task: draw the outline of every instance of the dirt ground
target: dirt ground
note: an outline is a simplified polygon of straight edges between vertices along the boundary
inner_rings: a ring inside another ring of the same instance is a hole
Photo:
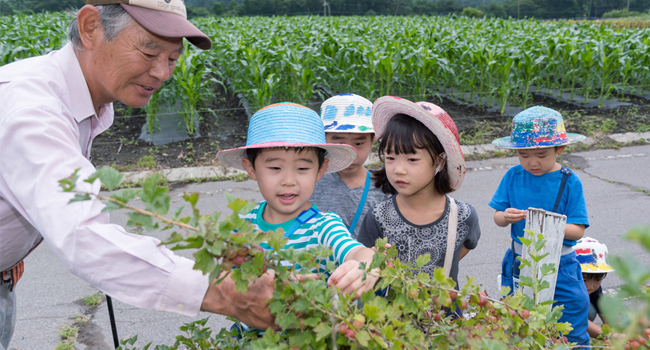
[[[208,166],[216,164],[215,154],[220,150],[245,145],[246,139],[248,117],[238,98],[222,91],[215,91],[213,100],[200,108],[210,107],[216,113],[204,113],[200,125],[201,137],[159,146],[138,139],[145,121],[145,115],[139,110],[131,110],[127,116],[125,105],[115,104],[116,115],[114,125],[95,139],[92,150],[93,162],[97,167],[106,165],[115,167],[121,171],[132,171],[140,169],[163,169],[179,167]],[[565,120],[567,131],[594,136],[625,132],[644,132],[650,130],[650,101],[632,96],[623,96],[621,100],[632,103],[632,106],[609,109],[581,109],[562,101],[533,94],[528,106],[541,105],[561,111]],[[461,144],[477,144],[488,143],[495,138],[509,135],[512,117],[502,116],[496,112],[488,112],[483,108],[462,105],[444,97],[432,96],[426,99],[441,106],[455,121],[461,135]],[[317,103],[313,108],[319,108]]]

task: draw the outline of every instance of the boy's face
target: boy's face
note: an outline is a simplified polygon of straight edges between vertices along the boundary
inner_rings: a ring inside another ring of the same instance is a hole
[[[517,150],[517,152],[520,163],[525,170],[536,176],[540,176],[559,169],[556,169],[556,156],[564,152],[565,146],[558,146],[557,151],[555,147],[532,149],[523,149]]]
[[[338,172],[351,175],[362,172],[365,176],[365,171],[364,164],[367,159],[372,147],[372,134],[366,133],[334,133],[330,132],[326,134],[326,143],[346,144],[355,148],[357,152],[356,160],[347,168]]]
[[[264,220],[270,224],[280,224],[295,218],[303,211],[308,209],[311,205],[309,201],[316,183],[326,171],[329,159],[324,160],[323,166],[319,169],[318,158],[315,149],[307,149],[300,152],[295,149],[263,149],[255,160],[255,166],[247,159],[243,159],[244,166],[251,177],[258,182],[259,189],[267,203],[263,216]]]
[[[596,291],[601,286],[602,280],[603,280],[605,276],[600,276],[600,278],[593,278],[591,277],[595,277],[590,274],[587,274],[583,273],[583,277],[586,288],[588,292],[588,294],[590,294]]]

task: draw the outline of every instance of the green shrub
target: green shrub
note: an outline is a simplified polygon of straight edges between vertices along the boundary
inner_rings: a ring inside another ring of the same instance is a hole
[[[484,15],[483,11],[480,10],[475,8],[469,7],[465,7],[467,8],[463,8],[461,15],[462,16],[472,18],[482,18]]]
[[[641,13],[636,11],[629,11],[625,9],[621,9],[623,10],[614,10],[607,12],[603,14],[602,18],[619,18],[636,17],[641,15]]]

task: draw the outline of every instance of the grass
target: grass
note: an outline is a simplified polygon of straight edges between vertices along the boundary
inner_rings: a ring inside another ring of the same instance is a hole
[[[75,348],[74,346],[76,342],[79,330],[79,328],[74,326],[67,326],[63,327],[58,335],[61,337],[61,342],[57,344],[54,350],[74,350]]]
[[[145,155],[140,158],[137,162],[137,166],[141,168],[152,169],[156,167],[157,166],[157,162],[155,160],[154,156],[150,155]]]
[[[92,294],[85,297],[82,300],[86,306],[91,307],[95,307],[99,305],[103,301],[104,297],[102,293],[101,292],[97,292],[97,293]]]

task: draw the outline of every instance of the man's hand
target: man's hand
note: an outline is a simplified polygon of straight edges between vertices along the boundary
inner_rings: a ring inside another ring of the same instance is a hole
[[[508,208],[504,211],[496,211],[494,216],[494,220],[497,225],[501,227],[505,227],[509,225],[526,219],[527,211],[525,210],[521,210],[514,208]]]
[[[274,319],[268,307],[268,301],[272,298],[274,290],[274,280],[275,270],[269,269],[256,281],[248,287],[248,291],[244,294],[240,293],[236,291],[234,282],[229,276],[219,284],[212,283],[208,289],[204,298],[201,310],[234,317],[249,326],[253,328],[264,330],[271,328],[278,330],[278,326],[274,324]]]
[[[335,270],[328,280],[328,285],[337,287],[346,293],[355,295],[355,298],[360,298],[362,293],[372,289],[380,276],[376,268],[370,272],[366,274],[366,279],[362,281],[364,270],[360,269],[360,262],[353,260],[347,260]]]

